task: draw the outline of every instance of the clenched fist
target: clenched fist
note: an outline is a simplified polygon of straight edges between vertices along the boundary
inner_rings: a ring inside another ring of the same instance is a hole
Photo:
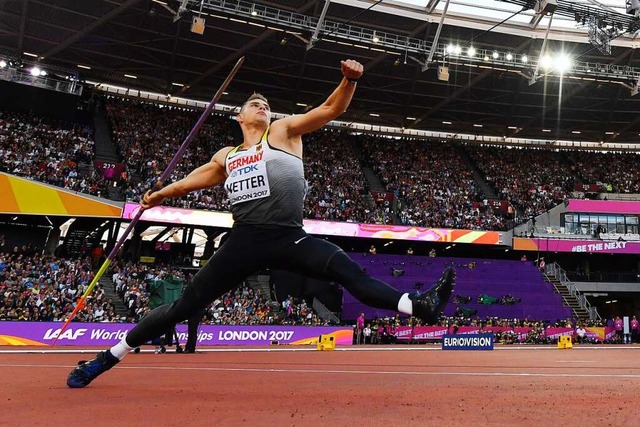
[[[151,208],[160,204],[164,201],[165,197],[161,196],[158,192],[147,191],[144,196],[140,204],[145,210]]]
[[[343,74],[345,78],[350,79],[359,79],[362,75],[364,70],[363,65],[356,61],[348,59],[348,60],[341,61],[341,69]]]

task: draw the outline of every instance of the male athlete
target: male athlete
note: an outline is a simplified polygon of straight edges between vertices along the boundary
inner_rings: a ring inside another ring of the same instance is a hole
[[[106,351],[100,352],[95,359],[82,363],[68,375],[67,385],[72,388],[85,387],[98,376],[111,368],[133,349],[160,335],[177,323],[189,318],[252,274],[266,267],[294,271],[304,275],[338,282],[363,303],[378,308],[393,310],[418,317],[430,324],[437,321],[453,290],[455,274],[451,267],[447,268],[437,283],[424,293],[403,293],[372,277],[336,245],[309,235],[303,229],[303,202],[307,189],[302,160],[303,148],[301,136],[319,129],[342,114],[350,103],[359,79],[363,73],[363,65],[353,60],[341,61],[342,81],[323,104],[302,115],[290,116],[270,123],[270,108],[266,98],[254,93],[242,107],[237,118],[243,132],[244,142],[236,147],[226,147],[217,152],[210,162],[194,170],[186,177],[154,193],[146,193],[141,202],[142,208],[149,209],[160,204],[167,198],[178,198],[192,191],[223,184],[229,197],[234,224],[226,242],[193,278],[180,299],[172,304],[156,308],[141,320],[122,341]]]

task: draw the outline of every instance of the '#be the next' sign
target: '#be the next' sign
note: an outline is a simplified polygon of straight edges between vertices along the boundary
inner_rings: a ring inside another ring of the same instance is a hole
[[[447,334],[442,336],[442,350],[493,350],[494,346],[494,338],[493,334]]]

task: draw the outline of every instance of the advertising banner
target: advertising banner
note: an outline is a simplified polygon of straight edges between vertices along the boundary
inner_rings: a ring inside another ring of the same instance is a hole
[[[535,238],[531,239],[523,238],[513,238],[514,250],[526,250],[546,252],[546,251],[561,252],[592,253],[623,254],[640,254],[640,242],[620,241],[573,240],[566,240],[546,238]]]
[[[456,330],[452,327],[449,328],[441,326],[419,326],[412,328],[409,326],[400,326],[396,328],[396,339],[399,341],[408,341],[413,339],[414,341],[441,340],[446,334],[455,334],[455,336],[470,335],[492,335],[512,331],[516,334],[518,341],[522,342],[526,341],[527,336],[533,328],[529,327],[493,327],[489,326],[482,328],[471,326],[461,326]],[[587,336],[598,341],[602,341],[612,339],[615,335],[615,328],[611,327],[587,327]],[[574,336],[574,328],[554,327],[545,328],[544,335],[546,338],[557,339],[561,336],[565,335]]]
[[[553,339],[557,339],[561,336],[567,335],[571,337],[574,333],[574,329],[572,328],[553,327],[549,327],[545,329],[545,337]]]
[[[585,327],[586,332],[586,336],[592,339],[599,341],[609,340],[614,338],[616,334],[615,327]]]
[[[573,199],[568,201],[567,211],[573,213],[592,213],[615,214],[636,214],[640,212],[640,202],[636,201],[619,201],[597,200],[585,200]]]
[[[337,345],[351,345],[353,340],[353,332],[352,328],[336,327],[274,326],[227,326],[201,325],[198,334],[198,345],[214,346],[223,345],[237,346],[248,345],[258,346],[263,345],[269,345],[273,343],[295,345],[316,345],[320,335],[333,336]],[[114,323],[72,323],[58,339],[57,346],[112,346],[121,340],[136,324]],[[59,334],[62,324],[47,322],[0,322],[0,345],[33,346],[39,346],[50,345]],[[177,329],[180,342],[186,342],[187,336],[187,325],[178,325]]]
[[[40,215],[59,215],[63,216],[119,218],[122,212],[121,203],[92,197],[75,192],[0,172],[0,213]]]
[[[449,229],[442,229],[394,225],[366,224],[312,220],[304,219],[304,228],[307,233],[315,235],[326,235],[350,237],[358,237],[439,242],[464,243],[494,245],[503,244],[502,233],[493,231],[484,231]],[[231,213],[184,209],[159,206],[145,211],[140,219],[147,221],[175,224],[197,225],[230,228],[233,224]],[[123,210],[122,219],[131,219],[135,216],[140,208],[139,204],[127,203]]]

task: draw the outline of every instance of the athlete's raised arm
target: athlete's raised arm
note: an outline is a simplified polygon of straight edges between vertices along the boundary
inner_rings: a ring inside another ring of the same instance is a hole
[[[341,70],[344,76],[339,85],[323,104],[311,110],[304,114],[291,116],[277,121],[280,125],[285,126],[287,135],[290,140],[299,138],[301,135],[312,132],[319,129],[327,123],[341,115],[347,108],[350,103],[356,88],[356,81],[363,75],[363,65],[354,60],[341,61]]]
[[[225,147],[220,150],[212,157],[211,161],[197,168],[184,178],[169,185],[155,192],[148,191],[144,196],[140,204],[143,208],[148,209],[161,204],[167,198],[178,198],[190,192],[214,186],[222,183],[226,179],[225,162],[226,155],[233,147]]]

